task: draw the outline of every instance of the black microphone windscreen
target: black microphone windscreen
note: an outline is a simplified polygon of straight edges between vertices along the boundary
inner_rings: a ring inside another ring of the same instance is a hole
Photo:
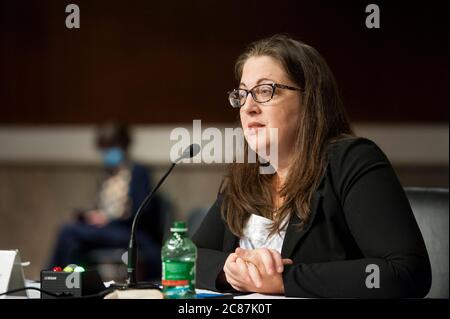
[[[191,144],[189,148],[189,157],[191,158],[195,156],[200,152],[201,148],[198,144]]]

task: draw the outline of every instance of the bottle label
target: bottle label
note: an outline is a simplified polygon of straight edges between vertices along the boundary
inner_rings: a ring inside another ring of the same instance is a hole
[[[162,286],[188,286],[193,283],[195,276],[195,262],[167,261],[164,261],[162,265],[163,266],[162,273]]]

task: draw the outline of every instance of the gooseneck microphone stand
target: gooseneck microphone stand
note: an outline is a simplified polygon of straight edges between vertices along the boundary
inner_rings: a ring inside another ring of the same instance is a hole
[[[156,192],[171,172],[178,162],[184,159],[191,158],[197,155],[200,151],[200,146],[197,144],[191,144],[176,161],[173,162],[169,169],[160,180],[155,187],[146,197],[141,204],[136,213],[133,220],[131,231],[130,239],[128,247],[127,266],[128,279],[126,285],[120,285],[120,289],[133,288],[159,288],[159,284],[145,282],[139,283],[137,280],[137,274],[136,269],[138,256],[138,252],[136,235],[136,231],[139,219],[146,207],[150,202]]]

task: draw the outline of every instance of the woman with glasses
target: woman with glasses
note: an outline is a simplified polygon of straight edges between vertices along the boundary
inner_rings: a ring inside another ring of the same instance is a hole
[[[282,34],[251,43],[238,59],[234,68],[239,87],[229,93],[229,103],[240,113],[240,124],[244,132],[246,152],[253,151],[261,157],[258,161],[268,161],[263,150],[277,142],[278,161],[275,174],[260,174],[258,163],[231,163],[219,196],[193,238],[198,248],[197,287],[221,291],[256,292],[299,297],[351,297],[374,298],[423,297],[429,290],[431,282],[430,262],[423,239],[403,189],[388,159],[373,141],[354,136],[332,73],[318,51],[307,45]],[[278,138],[275,142],[264,132],[276,128]]]

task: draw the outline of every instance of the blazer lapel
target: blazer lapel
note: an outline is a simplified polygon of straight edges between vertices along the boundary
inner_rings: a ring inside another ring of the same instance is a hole
[[[223,251],[228,252],[234,252],[235,248],[237,247],[238,239],[229,229],[227,226],[225,229],[223,245]]]
[[[290,258],[291,255],[299,242],[308,232],[313,222],[315,217],[322,198],[322,189],[324,181],[328,167],[323,174],[317,190],[313,195],[311,203],[311,214],[308,222],[301,231],[298,231],[298,224],[300,223],[300,219],[297,214],[293,214],[290,219],[289,223],[287,227],[285,237],[283,243],[281,254],[283,258]],[[234,251],[238,244],[238,239],[226,226],[225,231],[223,245],[223,251],[230,252]]]
[[[283,243],[281,254],[283,258],[290,258],[295,248],[303,237],[307,234],[312,225],[322,198],[322,188],[326,173],[324,173],[319,184],[318,188],[313,195],[311,203],[311,214],[308,222],[299,232],[298,225],[301,221],[297,214],[293,214],[290,219],[289,223],[287,227],[285,237]],[[325,172],[328,170],[326,168]]]

